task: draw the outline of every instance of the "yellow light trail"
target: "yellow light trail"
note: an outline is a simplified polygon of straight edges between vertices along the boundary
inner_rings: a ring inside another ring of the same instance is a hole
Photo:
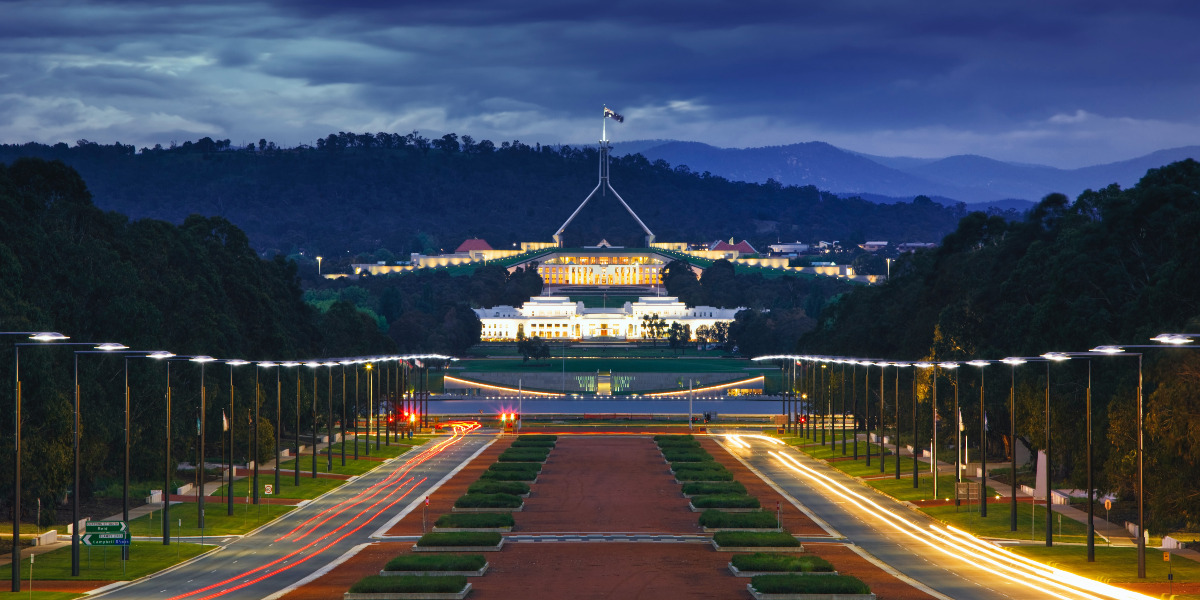
[[[1092,600],[1111,598],[1118,600],[1152,600],[1151,597],[1092,580],[1009,553],[957,529],[932,527],[928,531],[826,475],[802,464],[793,457],[774,451],[768,451],[781,465],[807,478],[878,520],[895,527],[897,531],[947,556],[981,569],[1006,580],[1036,589],[1053,597],[1064,599],[1082,598]],[[752,436],[726,436],[735,446],[748,447],[745,441],[735,438]],[[773,438],[766,438],[777,444],[782,442]],[[767,436],[753,436],[760,439]]]

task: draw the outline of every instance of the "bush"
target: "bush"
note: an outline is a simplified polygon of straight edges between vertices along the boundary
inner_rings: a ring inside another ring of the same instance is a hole
[[[512,443],[511,448],[553,448],[557,445],[555,441],[548,440],[544,441],[540,440],[528,440],[518,439]]]
[[[363,578],[350,587],[349,593],[458,593],[467,585],[467,578],[463,576],[384,576],[374,575]]]
[[[852,576],[841,576],[811,577],[800,575],[761,575],[751,578],[751,586],[760,593],[799,594],[870,594],[869,587],[860,580]]]
[[[679,462],[705,462],[716,461],[711,455],[703,451],[665,449],[663,454],[667,461],[672,463]]]
[[[699,520],[701,527],[718,528],[774,528],[778,527],[777,515],[773,513],[762,512],[736,513],[729,513],[713,509],[703,512]]]
[[[675,476],[678,481],[683,482],[733,482],[733,474],[727,471],[683,471],[681,472],[677,471]]]
[[[551,434],[521,434],[516,441],[519,442],[524,441],[555,442],[559,436]]]
[[[526,471],[486,471],[480,475],[480,480],[484,480],[506,482],[519,482],[532,481],[536,479],[539,474],[535,471],[524,470]]]
[[[732,547],[797,547],[801,545],[793,536],[784,532],[718,532],[713,535],[714,540],[719,546]]]
[[[682,493],[689,495],[737,494],[746,494],[746,488],[741,483],[734,481],[726,482],[705,482],[685,483],[682,487]]]
[[[435,527],[444,528],[501,528],[514,526],[515,522],[511,513],[505,512],[501,513],[449,513],[441,515],[434,524]]]
[[[487,562],[483,555],[479,554],[414,554],[410,553],[398,556],[387,563],[383,570],[392,571],[476,571],[484,567]]]
[[[496,532],[440,532],[436,533],[428,533],[419,538],[416,544],[418,546],[495,546],[499,544],[502,538],[501,534]]]
[[[834,572],[832,564],[825,560],[815,556],[799,556],[775,553],[754,553],[752,554],[738,554],[733,556],[731,560],[732,565],[742,571],[785,572]]]
[[[700,450],[701,448],[699,442],[692,440],[681,440],[679,441],[664,441],[658,442],[659,448],[664,451],[671,449],[688,450]]]
[[[523,500],[521,497],[509,494],[498,493],[494,494],[471,494],[469,493],[458,498],[455,502],[454,506],[458,508],[516,508],[522,506]]]
[[[677,462],[671,464],[671,468],[678,473],[681,471],[701,471],[728,472],[727,468],[720,464],[715,462]]]
[[[686,440],[695,441],[693,434],[659,434],[654,436],[653,437],[654,441],[660,443],[664,441],[671,442],[669,441]]]
[[[715,494],[713,495],[704,495],[694,496],[691,500],[692,505],[697,508],[760,508],[760,503],[757,497],[745,495],[729,494]]]
[[[503,462],[544,462],[549,454],[549,449],[539,448],[510,448],[499,455],[497,460]]]
[[[519,462],[512,462],[504,463],[498,462],[491,465],[488,470],[493,471],[529,471],[540,472],[542,465],[541,463]]]
[[[518,481],[498,481],[478,480],[469,486],[467,492],[472,494],[485,493],[503,493],[517,495],[523,495],[530,492],[530,488],[529,484]]]

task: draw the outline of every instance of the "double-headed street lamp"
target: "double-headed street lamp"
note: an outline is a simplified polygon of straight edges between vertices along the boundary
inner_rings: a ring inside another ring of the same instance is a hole
[[[985,369],[992,361],[977,359],[965,363],[971,366],[978,367],[980,371],[980,457],[981,464],[980,501],[980,517],[987,517],[987,464],[986,460],[987,444],[987,422],[985,408]]]
[[[281,439],[282,420],[281,407],[281,369],[277,368],[276,373],[277,377],[276,386],[276,421],[274,429],[275,436],[274,471],[274,487],[275,493],[279,493],[280,485]],[[258,441],[257,428],[257,419],[255,423],[254,447],[254,455],[255,459],[253,480],[255,489],[254,495],[255,503],[258,503],[257,491],[258,487],[259,469]],[[271,361],[261,361],[256,364],[257,369],[281,367],[281,364]]]
[[[1022,357],[1008,357],[1001,360],[1000,362],[1010,365],[1011,369],[1009,414],[1010,420],[1010,433],[1009,440],[1011,465],[1010,482],[1011,486],[1010,495],[1010,531],[1017,531],[1017,521],[1018,517],[1017,498],[1016,455],[1015,422],[1015,371],[1016,367],[1028,361]]]
[[[225,361],[229,368],[230,379],[229,412],[228,419],[223,420],[223,427],[228,424],[228,432],[222,432],[227,437],[229,449],[229,470],[226,489],[227,511],[228,517],[233,515],[233,491],[234,472],[233,457],[234,445],[233,424],[236,417],[234,405],[234,380],[233,375],[234,367],[249,364],[251,362],[241,359],[234,359]],[[255,432],[257,432],[258,379],[256,369],[255,394],[255,411],[254,422]],[[252,450],[248,449],[248,456],[252,456],[255,461],[255,485],[257,482],[257,454]],[[253,443],[257,448],[257,435]],[[257,493],[255,489],[255,498],[257,498]]]
[[[935,500],[938,496],[937,443],[938,408],[937,403],[937,363],[923,361],[912,363],[914,367],[925,369],[932,369],[931,418],[932,425],[931,436],[930,456],[932,479],[932,495]],[[916,459],[916,439],[914,434],[914,471]],[[918,485],[914,475],[914,486]]]
[[[293,473],[294,471],[294,486],[300,486],[300,410],[301,386],[300,369],[296,370],[296,396],[295,409],[294,452]],[[302,363],[292,361],[280,363],[280,367],[298,367]],[[276,468],[277,474],[279,469],[279,465],[277,461]]]

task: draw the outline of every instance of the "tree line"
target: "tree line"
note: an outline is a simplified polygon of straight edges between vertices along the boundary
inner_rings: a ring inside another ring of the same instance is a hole
[[[894,360],[954,361],[1040,355],[1049,351],[1076,352],[1111,344],[1154,345],[1149,339],[1162,332],[1200,332],[1200,178],[1200,163],[1187,160],[1152,170],[1133,188],[1110,187],[1085,192],[1073,201],[1061,194],[1048,195],[1019,222],[979,213],[967,214],[936,250],[901,256],[893,265],[890,283],[856,289],[833,300],[794,348],[802,354],[860,356]],[[1002,454],[1015,444],[1009,437],[1009,386],[1015,387],[1017,441],[1037,451],[1045,446],[1045,389],[1050,386],[1053,477],[1064,487],[1084,488],[1086,478],[1084,420],[1089,392],[1093,407],[1100,488],[1119,494],[1118,509],[1132,510],[1136,479],[1136,399],[1138,370],[1132,354],[1141,351],[1145,360],[1146,480],[1149,531],[1156,533],[1200,525],[1200,498],[1193,492],[1200,473],[1200,446],[1194,438],[1200,427],[1200,357],[1193,349],[1130,349],[1123,357],[1080,356],[1060,364],[1033,363],[1011,369],[1004,365],[987,367],[984,382],[975,367],[943,372],[941,394],[960,386],[964,402],[963,417],[978,436],[980,384],[985,383],[989,446]],[[917,371],[921,417],[917,437],[926,445],[930,436],[930,370]],[[953,418],[942,421],[952,438]],[[902,384],[902,408],[909,403]]]

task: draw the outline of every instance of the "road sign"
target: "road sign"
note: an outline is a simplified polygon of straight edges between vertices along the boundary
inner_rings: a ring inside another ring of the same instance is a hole
[[[264,487],[264,495],[273,495],[274,489],[274,488],[273,484],[265,484]]]
[[[109,533],[87,534],[81,536],[80,540],[82,544],[90,546],[122,546],[130,544],[130,538],[127,532],[123,533]]]
[[[1107,511],[1111,510],[1112,503],[1111,499],[1105,499],[1104,504],[1106,512]]]
[[[85,534],[126,533],[128,528],[126,523],[122,521],[85,521]]]
[[[1170,558],[1171,554],[1170,552],[1163,552],[1163,558],[1165,562],[1170,562]]]

